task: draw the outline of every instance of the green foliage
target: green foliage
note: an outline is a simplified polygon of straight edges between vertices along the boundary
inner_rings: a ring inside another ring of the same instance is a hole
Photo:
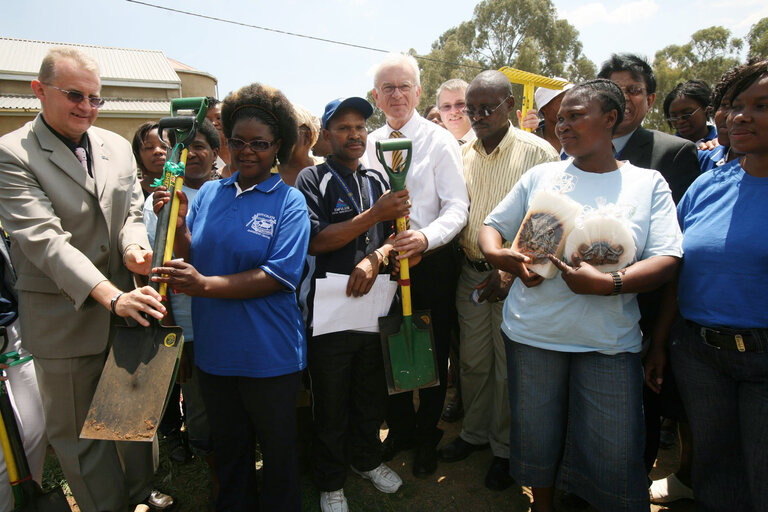
[[[693,79],[703,80],[712,87],[723,73],[740,62],[739,56],[744,42],[738,38],[731,38],[731,31],[721,26],[712,26],[693,33],[690,42],[683,45],[669,45],[656,53],[653,66],[657,79],[657,96],[655,106],[647,115],[644,123],[645,127],[669,132],[670,128],[665,120],[662,106],[665,97],[678,83]]]
[[[593,63],[583,55],[578,31],[567,21],[556,18],[556,11],[551,0],[484,0],[475,7],[472,19],[447,30],[433,43],[431,52],[418,61],[422,72],[422,107],[435,102],[434,96],[438,86],[447,79],[460,78],[469,81],[483,69],[497,69],[506,66],[548,76],[560,76],[575,81],[594,77],[596,69]]]
[[[373,97],[372,90],[369,90],[366,95],[366,99],[374,106],[374,112],[366,121],[366,127],[369,133],[374,130],[382,126],[386,123],[386,118],[382,110],[376,107],[376,103]]]
[[[747,39],[749,46],[749,57],[759,57],[768,58],[768,16],[760,20],[752,26],[748,34]]]

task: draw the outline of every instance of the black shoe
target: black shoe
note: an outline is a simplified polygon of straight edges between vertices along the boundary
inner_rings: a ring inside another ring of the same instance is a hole
[[[447,404],[444,409],[441,416],[442,420],[448,423],[452,423],[457,421],[461,419],[464,415],[463,405],[460,400],[454,399]]]
[[[439,451],[439,456],[441,461],[448,462],[454,462],[464,460],[474,451],[482,450],[489,447],[488,443],[480,445],[475,445],[467,442],[460,437],[457,437],[456,439],[444,446]]]
[[[426,444],[422,444],[417,447],[415,453],[413,469],[414,476],[423,478],[431,475],[435,473],[437,466],[437,451],[435,446],[431,442]]]
[[[577,495],[569,492],[564,492],[560,498],[559,503],[562,506],[567,507],[568,510],[580,510],[587,509],[590,505],[589,503]]]
[[[485,486],[492,490],[501,491],[511,486],[513,482],[513,480],[509,474],[509,459],[495,456],[485,478]]]
[[[402,439],[398,439],[390,435],[382,442],[381,449],[382,462],[386,462],[392,460],[396,454],[401,451],[410,449],[414,447],[415,443],[412,438]]]

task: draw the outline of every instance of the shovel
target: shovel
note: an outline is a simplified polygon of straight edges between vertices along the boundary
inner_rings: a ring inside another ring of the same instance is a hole
[[[408,258],[400,260],[400,277],[399,281],[402,303],[402,315],[392,315],[379,318],[380,334],[384,358],[385,373],[389,395],[421,388],[435,386],[439,384],[435,347],[429,311],[412,312],[411,307],[410,280]],[[388,174],[391,187],[393,191],[403,190],[412,155],[412,141],[408,139],[393,139],[385,141],[376,141],[376,156]],[[387,165],[383,154],[388,151],[407,151],[407,156],[402,164],[393,169]],[[401,232],[407,229],[406,217],[401,217],[396,220],[397,231]]]
[[[0,381],[0,444],[2,448],[14,500],[14,511],[25,512],[72,512],[61,487],[44,493],[37,482],[32,479],[15,416],[7,390],[5,381]],[[0,355],[0,363],[6,364],[10,367],[26,363],[31,360],[31,356],[21,358],[16,351]]]
[[[84,438],[123,441],[152,441],[167,405],[169,394],[177,373],[183,344],[183,330],[177,326],[163,326],[160,321],[151,320],[149,327],[135,326],[118,326],[80,437]],[[164,185],[171,194],[172,201],[165,205],[159,213],[154,245],[152,266],[157,268],[172,257],[179,201],[175,191],[181,189],[188,146],[195,138],[198,125],[204,121],[208,105],[207,98],[178,98],[171,101],[171,117],[160,119],[158,134],[162,140],[164,130],[170,130],[176,142],[164,168],[163,176],[153,185]],[[167,286],[150,281],[150,283],[167,302]]]

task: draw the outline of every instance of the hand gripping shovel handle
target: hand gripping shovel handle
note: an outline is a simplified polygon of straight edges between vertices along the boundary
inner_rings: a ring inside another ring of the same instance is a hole
[[[171,195],[171,202],[163,206],[159,213],[154,245],[152,266],[157,268],[172,257],[179,207],[179,200],[175,192],[183,186],[184,169],[187,157],[187,147],[193,142],[197,132],[197,127],[204,121],[208,106],[208,100],[204,97],[197,98],[179,98],[172,100],[171,107],[172,117],[160,119],[158,131],[161,138],[164,130],[173,130],[176,142],[169,158],[166,162],[160,184],[166,187]],[[167,294],[167,284],[150,282],[164,298]]]

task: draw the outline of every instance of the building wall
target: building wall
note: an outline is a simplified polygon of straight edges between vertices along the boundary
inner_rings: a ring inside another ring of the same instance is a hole
[[[182,97],[194,97],[211,96],[216,97],[216,88],[217,82],[215,78],[207,74],[191,72],[177,69],[176,72],[182,83]]]

